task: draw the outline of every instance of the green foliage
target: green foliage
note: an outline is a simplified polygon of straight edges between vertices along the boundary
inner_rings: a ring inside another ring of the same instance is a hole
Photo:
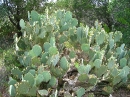
[[[130,26],[130,21],[128,16],[130,15],[130,1],[128,0],[121,0],[123,1],[117,0],[111,0],[113,1],[109,3],[108,10],[111,15],[112,16],[114,21],[113,24],[113,28],[114,30],[118,30],[122,32],[123,34],[123,39],[122,37],[123,42],[128,46],[129,49],[129,40],[128,42],[129,38]]]
[[[96,20],[95,27],[90,28],[90,30],[88,26],[83,26],[77,27],[78,24],[76,19],[72,17],[72,13],[68,11],[63,10],[59,10],[52,14],[48,16],[48,9],[45,14],[41,15],[34,11],[32,11],[30,15],[29,22],[22,21],[25,26],[21,25],[24,36],[20,38],[15,37],[16,55],[20,62],[21,67],[17,67],[13,68],[11,72],[12,76],[11,82],[10,80],[10,85],[13,85],[16,90],[16,96],[22,95],[23,96],[35,96],[38,94],[42,96],[55,95],[58,88],[60,88],[61,82],[63,86],[64,84],[61,79],[73,68],[71,67],[76,67],[77,71],[77,79],[75,79],[75,82],[81,82],[86,84],[88,89],[87,90],[81,86],[77,87],[78,89],[74,91],[77,96],[81,97],[87,92],[91,91],[92,87],[97,88],[95,87],[101,84],[102,86],[101,90],[108,94],[112,93],[114,88],[122,81],[122,85],[127,82],[129,72],[130,68],[128,64],[129,55],[128,54],[124,44],[118,46],[118,43],[122,37],[121,33],[117,31],[116,33],[111,32],[108,34]],[[26,44],[26,48],[20,48],[17,44],[23,42]],[[52,88],[52,92],[50,94],[49,89]],[[106,85],[102,85],[105,81]],[[45,37],[41,37],[42,34]],[[38,16],[39,18],[34,17]],[[77,62],[74,60],[78,60]],[[70,83],[72,82],[68,82],[68,84]]]

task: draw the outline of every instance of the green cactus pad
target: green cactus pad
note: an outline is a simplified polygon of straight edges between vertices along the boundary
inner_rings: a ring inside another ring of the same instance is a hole
[[[16,93],[16,88],[12,85],[10,85],[9,88],[9,93],[11,97],[15,97]]]
[[[55,37],[51,37],[50,40],[50,42],[51,46],[55,47],[55,42],[56,44],[55,39]]]
[[[48,52],[50,47],[51,47],[51,44],[49,42],[45,42],[43,46],[45,52]]]
[[[77,97],[82,97],[85,93],[85,89],[84,88],[80,88],[76,91]]]
[[[107,65],[109,69],[112,69],[115,65],[116,62],[115,57],[113,57],[113,56],[108,59],[108,64]]]
[[[80,74],[78,78],[79,81],[81,82],[85,82],[90,78],[86,75],[88,74]]]
[[[123,70],[122,68],[119,74],[121,78],[123,78],[127,77],[128,73],[129,75],[130,69],[128,66],[124,66],[126,67],[123,67]]]
[[[98,31],[98,35],[96,37],[96,42],[99,46],[100,45],[105,41],[105,33],[100,32],[100,34]]]
[[[53,26],[51,25],[47,25],[46,27],[46,31],[50,33],[53,31]]]
[[[10,85],[14,85],[18,82],[15,80],[11,77],[10,76],[8,84]]]
[[[23,79],[27,81],[27,83],[28,81],[31,86],[33,86],[34,82],[34,77],[31,73],[27,73],[27,75],[26,73]]]
[[[83,29],[80,27],[78,27],[76,32],[77,36],[77,40],[81,43],[81,40],[83,36]]]
[[[44,66],[43,65],[39,65],[41,66],[38,66],[38,74],[41,74],[44,70]]]
[[[114,41],[116,42],[120,41],[120,40],[122,37],[122,33],[120,31],[116,31],[114,34]]]
[[[114,86],[115,85],[119,83],[122,79],[118,74],[116,77],[115,76],[112,82]]]
[[[48,95],[48,91],[44,89],[42,90],[38,90],[38,93],[43,97]]]
[[[117,55],[119,55],[123,52],[122,51],[121,47],[117,47],[116,49]]]
[[[122,68],[127,65],[127,59],[126,58],[122,58],[121,60],[120,58],[120,67]]]
[[[32,49],[33,52],[36,57],[40,55],[42,53],[42,49],[41,46],[37,45],[34,45]]]
[[[96,68],[100,68],[102,63],[102,60],[101,59],[97,59],[94,61],[94,65]]]
[[[43,71],[45,72],[42,72],[43,78],[44,76],[43,80],[44,82],[48,82],[51,78],[51,74],[47,71]]]
[[[74,18],[73,17],[70,21],[71,23],[71,27],[79,25],[78,24],[78,20]]]
[[[43,82],[44,78],[45,77],[41,74],[38,74],[35,79],[36,81],[36,85],[42,84],[40,83]]]
[[[31,13],[32,22],[33,21],[39,21],[39,15],[36,11],[32,10]]]
[[[23,30],[25,27],[25,23],[23,19],[21,19],[19,25],[20,23],[20,26]]]
[[[65,56],[61,58],[60,62],[60,66],[63,70],[67,70],[69,68],[68,63],[68,62]]]
[[[24,60],[24,66],[26,67],[30,65],[31,63],[31,56],[26,56]]]
[[[29,72],[30,73],[34,76],[36,73],[35,69],[30,69]]]
[[[44,39],[46,35],[46,31],[45,27],[41,27],[40,32],[38,36],[39,37],[43,39],[43,37]]]
[[[58,53],[58,49],[55,47],[51,47],[50,46],[49,51],[50,56],[54,55]]]
[[[31,88],[30,88],[27,94],[29,96],[36,96],[37,92],[37,87],[33,87]]]
[[[82,51],[87,52],[89,52],[90,47],[89,44],[82,44],[81,47]]]
[[[47,64],[46,63],[48,59],[48,55],[49,56],[48,52],[46,52],[42,54],[41,61],[43,64]]]
[[[55,87],[56,86],[58,82],[57,78],[56,78],[53,76],[52,76],[49,82],[49,84],[51,87]]]
[[[110,73],[113,77],[116,77],[118,75],[119,71],[117,68],[113,68]]]
[[[64,16],[63,11],[59,10],[58,10],[56,14],[57,19],[59,19],[63,18],[63,14]]]
[[[15,68],[11,70],[11,73],[18,78],[22,78],[22,74],[23,74],[21,70],[18,69],[20,68]]]
[[[29,90],[30,87],[29,82],[24,81],[22,82],[18,85],[17,90],[19,94],[27,94]]]
[[[87,66],[83,65],[80,65],[78,68],[78,72],[81,74],[85,74],[83,73],[88,74],[89,73],[91,69],[91,65],[85,65]]]
[[[113,88],[109,86],[105,86],[103,89],[104,92],[108,94],[109,94],[113,93]]]
[[[110,39],[109,42],[109,46],[111,50],[114,46],[114,39]]]
[[[60,58],[59,54],[55,54],[57,55],[53,55],[51,58],[51,62],[53,66],[57,66],[55,65],[59,62]]]
[[[70,51],[69,56],[70,58],[74,58],[76,55],[75,51]]]
[[[68,22],[69,22],[70,19],[72,19],[72,13],[69,11],[67,11],[65,15],[65,21]]]
[[[103,73],[104,75],[107,70],[108,69],[107,66],[103,65],[101,67],[95,70],[95,73],[97,77],[99,77],[103,75]]]
[[[59,43],[61,44],[68,40],[68,38],[64,35],[62,35],[59,39]]]
[[[96,85],[98,80],[96,76],[94,75],[89,75],[89,78],[88,83],[90,83],[92,85]]]

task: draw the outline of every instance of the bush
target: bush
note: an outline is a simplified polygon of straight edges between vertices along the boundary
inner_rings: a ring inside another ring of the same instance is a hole
[[[101,26],[96,20],[95,27],[90,28],[87,26],[83,26],[77,27],[78,23],[77,19],[73,18],[71,12],[63,10],[59,10],[52,14],[48,16],[48,9],[45,14],[39,14],[35,11],[31,11],[29,14],[29,22],[25,21],[22,18],[20,21],[20,25],[22,29],[23,35],[22,39],[15,36],[15,49],[17,59],[20,63],[18,67],[15,63],[11,71],[12,76],[10,77],[9,86],[10,84],[9,91],[11,96],[21,97],[30,96],[48,96],[52,97],[56,96],[60,96],[62,88],[64,92],[62,96],[68,95],[69,97],[73,96],[70,94],[73,93],[79,97],[80,97],[86,93],[90,93],[88,95],[94,96],[93,92],[94,94],[101,90],[103,94],[107,95],[113,93],[114,89],[119,87],[127,83],[129,76],[128,78],[130,68],[129,59],[129,55],[125,49],[125,44],[119,45],[118,43],[122,37],[122,35],[118,30],[114,33],[112,32],[108,34]],[[72,74],[68,75],[73,71],[77,72],[73,79]]]

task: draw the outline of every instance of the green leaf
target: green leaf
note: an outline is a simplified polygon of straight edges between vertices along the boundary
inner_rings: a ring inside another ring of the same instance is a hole
[[[82,97],[85,93],[85,89],[83,88],[81,88],[76,91],[77,97]]]

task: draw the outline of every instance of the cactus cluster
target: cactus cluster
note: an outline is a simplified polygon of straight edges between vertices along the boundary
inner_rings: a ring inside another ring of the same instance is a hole
[[[22,18],[20,21],[20,25],[23,33],[23,36],[20,38],[15,37],[16,55],[18,59],[20,65],[14,67],[11,72],[12,76],[9,82],[10,87],[9,88],[9,92],[12,97],[31,96],[46,96],[50,95],[50,97],[55,97],[58,95],[57,90],[59,86],[59,80],[63,78],[71,67],[75,66],[78,72],[78,76],[77,81],[87,84],[87,87],[78,86],[74,93],[79,97],[82,97],[85,93],[93,90],[97,87],[104,82],[106,82],[106,85],[101,87],[102,91],[108,94],[112,93],[115,86],[119,87],[118,86],[126,83],[129,78],[130,65],[129,54],[128,54],[124,44],[121,45],[118,43],[122,37],[122,35],[119,31],[107,33],[105,31],[100,24],[96,20],[95,27],[90,28],[87,26],[83,26],[77,27],[78,22],[77,19],[73,18],[71,12],[63,10],[59,10],[54,13],[48,16],[48,11],[43,15],[38,14],[34,9],[30,14],[28,11],[28,16],[29,22],[25,22]],[[90,93],[89,96],[93,97],[93,93]],[[53,89],[53,92],[50,92],[49,89]],[[76,60],[73,63],[72,60]],[[42,89],[41,87],[42,84]]]

